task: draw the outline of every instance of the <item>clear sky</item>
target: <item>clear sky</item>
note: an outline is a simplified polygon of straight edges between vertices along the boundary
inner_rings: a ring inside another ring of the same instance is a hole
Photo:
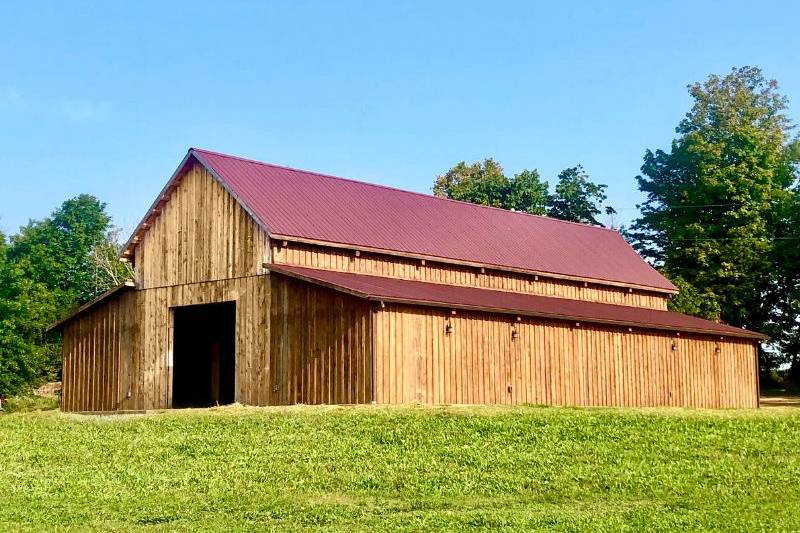
[[[105,201],[117,224],[127,231],[134,226],[191,145],[276,163],[427,192],[435,177],[459,161],[494,157],[511,173],[536,167],[550,183],[561,169],[581,162],[594,180],[608,184],[611,203],[621,209],[623,223],[636,215],[632,208],[642,199],[634,183],[646,148],[668,147],[678,122],[689,107],[686,85],[735,66],[760,65],[793,102],[792,117],[800,119],[800,2],[592,2],[292,2],[193,2],[1,2],[0,11],[0,230],[13,233],[30,218],[45,217],[66,198],[86,191]]]

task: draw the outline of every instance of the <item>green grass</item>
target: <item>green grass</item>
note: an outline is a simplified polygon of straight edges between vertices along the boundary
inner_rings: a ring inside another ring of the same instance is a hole
[[[395,531],[485,529],[579,531],[663,531],[682,530],[787,531],[800,528],[800,410],[781,409],[741,412],[535,408],[426,408],[330,407],[260,408],[231,407],[222,409],[108,417],[92,417],[46,412],[0,415],[0,530],[232,531],[251,530]]]
[[[59,399],[55,396],[39,396],[32,394],[26,394],[8,398],[2,403],[3,413],[13,413],[39,411],[43,411],[57,409],[59,405]]]

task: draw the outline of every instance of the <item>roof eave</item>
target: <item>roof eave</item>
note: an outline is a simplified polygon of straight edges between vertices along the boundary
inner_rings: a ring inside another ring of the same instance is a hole
[[[126,280],[121,284],[112,288],[79,307],[67,316],[48,326],[45,331],[49,333],[54,330],[60,329],[66,324],[97,305],[120,292],[135,289],[135,283],[131,280]]]
[[[630,321],[625,321],[552,313],[527,311],[523,310],[477,306],[453,303],[449,303],[420,299],[396,298],[370,294],[355,290],[333,283],[321,280],[281,268],[273,264],[268,269],[279,274],[347,294],[370,301],[426,306],[439,308],[467,310],[559,320],[626,327],[648,330],[655,330],[697,334],[714,336],[744,338],[763,342],[770,338],[761,333],[744,330],[736,331],[722,331],[688,327],[678,327],[655,324],[647,324]]]

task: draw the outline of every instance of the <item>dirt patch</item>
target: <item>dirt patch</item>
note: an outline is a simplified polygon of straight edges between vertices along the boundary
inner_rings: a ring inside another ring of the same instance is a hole
[[[760,407],[796,407],[800,408],[800,396],[773,396],[763,397],[760,398]]]

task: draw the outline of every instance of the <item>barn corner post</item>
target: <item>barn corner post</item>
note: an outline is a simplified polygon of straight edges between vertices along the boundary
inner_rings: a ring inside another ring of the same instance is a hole
[[[166,382],[166,407],[173,408],[173,395],[174,379],[173,375],[174,363],[174,348],[175,326],[175,309],[171,306],[168,310],[168,322],[167,341],[166,374],[165,378]]]
[[[757,341],[754,341],[755,376],[756,391],[755,404],[756,408],[761,408],[760,401],[761,396],[760,389],[760,357],[761,343]]]
[[[378,403],[377,390],[379,381],[378,380],[377,364],[376,357],[378,357],[378,351],[376,333],[378,329],[376,324],[379,319],[379,314],[384,306],[383,302],[373,303],[369,317],[369,357],[370,367],[369,372],[371,384],[370,389],[371,398],[368,402],[376,406]]]

